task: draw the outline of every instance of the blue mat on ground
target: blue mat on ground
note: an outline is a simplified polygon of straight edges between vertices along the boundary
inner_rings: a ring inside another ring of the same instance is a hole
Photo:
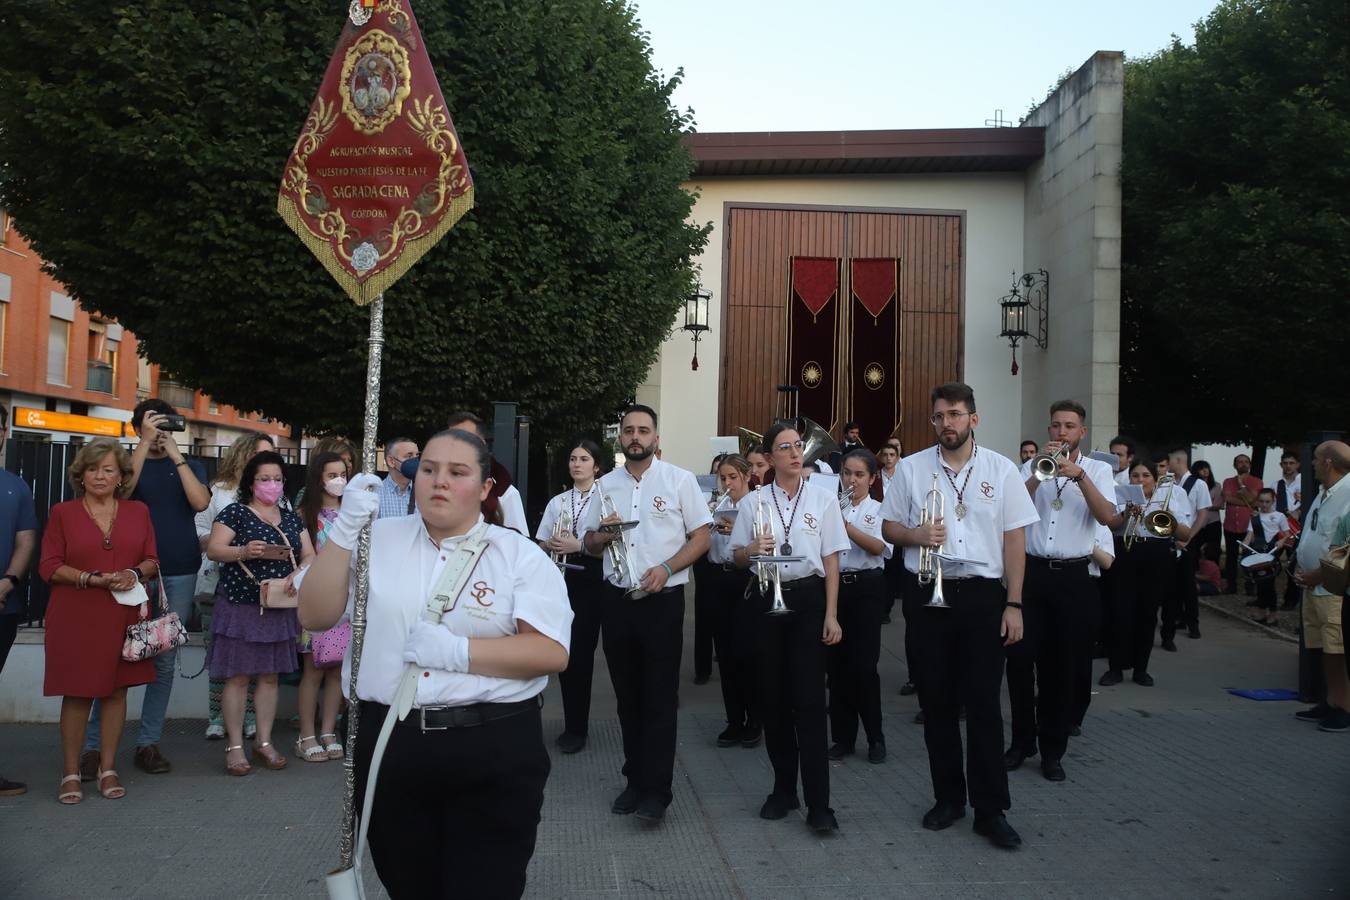
[[[1259,701],[1288,701],[1297,700],[1298,696],[1297,691],[1290,689],[1255,689],[1227,688],[1227,692],[1233,695]]]

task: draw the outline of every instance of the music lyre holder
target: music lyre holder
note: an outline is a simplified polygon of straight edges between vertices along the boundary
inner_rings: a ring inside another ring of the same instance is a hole
[[[610,534],[614,534],[629,530],[638,526],[639,521],[634,520],[632,521],[624,521],[615,523],[601,524],[599,527],[599,531]]]

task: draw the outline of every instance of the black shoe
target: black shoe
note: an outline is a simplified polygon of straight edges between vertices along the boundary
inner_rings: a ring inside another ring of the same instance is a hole
[[[869,742],[868,757],[868,762],[872,764],[879,764],[885,761],[887,755],[886,746],[884,741]]]
[[[799,809],[800,804],[798,799],[795,795],[788,797],[770,793],[762,806],[759,814],[761,818],[771,820],[778,820],[786,817],[790,811]]]
[[[555,743],[559,750],[565,754],[573,754],[578,752],[584,748],[587,742],[587,737],[584,735],[579,735],[567,732],[564,732],[558,736]]]
[[[752,748],[756,747],[760,744],[762,737],[762,727],[756,723],[752,723],[745,726],[742,731],[741,738],[741,746],[744,748]]]
[[[636,812],[639,806],[640,799],[638,790],[630,785],[619,795],[614,800],[611,807],[611,812],[615,814],[626,815]]]
[[[692,682],[696,685],[704,685],[709,682],[710,676],[706,674],[696,674]]]
[[[923,710],[921,708],[915,715],[913,719],[914,724],[919,724],[921,725],[925,723],[925,718]]]
[[[1005,849],[1015,849],[1021,846],[1022,840],[1018,834],[1007,821],[1005,815],[999,814],[986,817],[977,815],[973,829],[975,833],[988,838],[991,843],[998,847]]]
[[[965,816],[965,806],[961,805],[939,802],[923,816],[922,827],[928,830],[939,831],[947,828]]]
[[[1318,729],[1323,732],[1338,733],[1350,731],[1350,712],[1333,708],[1333,711],[1318,724]]]
[[[814,832],[820,834],[826,834],[838,831],[838,823],[832,809],[828,808],[813,808],[808,810],[806,822],[808,827]]]
[[[1066,780],[1066,775],[1060,760],[1042,759],[1041,768],[1042,773],[1046,780],[1054,782],[1061,782]]]
[[[654,797],[648,797],[639,804],[635,813],[636,817],[647,825],[654,825],[662,821],[665,815],[666,807],[662,801]]]
[[[1155,682],[1153,678],[1149,673],[1136,670],[1133,675],[1133,680],[1135,684],[1146,687],[1150,687],[1154,686]]]
[[[1187,631],[1188,638],[1193,639],[1201,639],[1201,632],[1197,625],[1190,625]]]
[[[716,743],[719,748],[723,748],[735,746],[742,742],[744,733],[744,729],[735,725],[729,725],[725,730],[718,735]]]
[[[1168,652],[1177,652],[1176,644],[1172,638],[1163,638],[1161,645],[1161,649]]]
[[[26,784],[19,782],[12,781],[0,776],[0,795],[5,797],[22,795],[27,792],[27,788]]]
[[[1097,683],[1101,686],[1112,686],[1120,684],[1123,679],[1123,674],[1121,670],[1113,669],[1108,669],[1103,674]]]
[[[855,751],[855,747],[851,745],[846,746],[842,743],[836,742],[828,748],[827,755],[830,760],[839,760],[847,756],[853,755]]]
[[[1080,737],[1082,732],[1081,731],[1081,726],[1075,725],[1070,729],[1069,734],[1072,737]]]
[[[1326,718],[1334,712],[1333,708],[1324,703],[1320,703],[1308,709],[1297,712],[1294,714],[1297,719],[1308,722],[1317,723]]]
[[[1026,759],[1038,755],[1036,746],[1024,747],[1014,743],[1009,748],[1004,755],[1004,761],[1005,767],[1008,771],[1012,771],[1020,767]]]
[[[899,691],[900,695],[905,696],[910,696],[916,693],[917,689],[912,681],[906,681],[901,687]]]

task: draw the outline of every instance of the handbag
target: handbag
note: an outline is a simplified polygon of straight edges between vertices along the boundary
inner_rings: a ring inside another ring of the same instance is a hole
[[[1324,587],[1334,595],[1344,595],[1350,585],[1350,540],[1342,545],[1330,548],[1320,560],[1319,565]]]
[[[160,615],[152,619],[146,619],[147,610],[143,605],[140,619],[127,627],[121,654],[123,661],[134,662],[146,660],[176,649],[187,643],[188,639],[187,631],[176,612],[169,612],[162,578],[156,578],[159,587]]]
[[[324,669],[339,666],[343,663],[351,636],[350,622],[344,621],[328,630],[311,634],[311,644],[312,660],[316,668]]]
[[[259,587],[260,616],[265,609],[275,609],[298,608],[298,591],[288,593],[284,579],[268,579],[259,581],[241,558],[238,563],[251,580]],[[284,532],[276,526],[272,525],[281,537],[289,552],[293,570],[299,568],[294,555],[293,548]]]
[[[404,719],[413,706],[416,697],[417,677],[420,667],[410,662],[405,668],[375,743],[368,771],[365,794],[352,855],[352,866],[330,872],[325,880],[330,900],[366,900],[361,870],[380,766],[396,720]],[[479,559],[487,548],[485,524],[480,523],[452,557],[439,578],[423,614],[425,620],[439,622],[468,582]]]

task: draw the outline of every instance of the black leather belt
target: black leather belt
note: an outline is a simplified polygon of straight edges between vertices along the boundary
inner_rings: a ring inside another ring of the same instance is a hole
[[[416,729],[423,732],[442,731],[456,728],[477,727],[496,720],[508,718],[541,708],[543,704],[542,693],[530,699],[508,703],[480,703],[463,706],[438,706],[414,708],[405,719],[399,720],[396,724],[401,727]]]
[[[840,580],[842,584],[846,584],[857,583],[869,578],[883,577],[883,569],[869,569],[852,572],[845,572],[841,573]]]
[[[823,580],[822,576],[812,575],[801,578],[782,582],[781,589],[785,592],[823,585]]]
[[[1089,565],[1092,561],[1092,556],[1087,556],[1069,559],[1059,559],[1045,558],[1028,554],[1028,561],[1045,567],[1052,571],[1076,568]]]
[[[730,573],[741,571],[747,571],[741,569],[733,563],[724,563],[720,565],[722,571]]]

